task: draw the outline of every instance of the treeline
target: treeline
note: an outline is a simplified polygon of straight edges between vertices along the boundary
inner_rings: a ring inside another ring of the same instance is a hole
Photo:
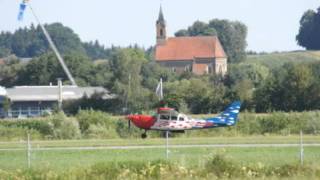
[[[256,112],[289,111],[315,110],[320,108],[320,67],[320,62],[285,64],[283,66],[272,69],[259,63],[249,63],[229,64],[228,73],[225,77],[210,75],[196,76],[189,72],[176,74],[165,68],[161,67],[153,61],[149,61],[149,56],[144,49],[137,47],[119,48],[115,50],[108,61],[94,62],[85,55],[70,53],[64,56],[66,63],[80,86],[104,86],[113,93],[118,95],[116,99],[104,101],[95,96],[92,100],[88,98],[67,104],[65,111],[74,114],[80,109],[88,109],[92,108],[117,114],[134,113],[151,110],[160,105],[167,105],[178,109],[184,112],[197,114],[202,113],[219,113],[227,104],[240,99],[243,103],[243,109]],[[19,85],[47,85],[51,82],[55,83],[57,77],[63,77],[65,85],[69,83],[53,53],[49,53],[33,59],[29,63],[25,64],[13,59],[6,61],[4,65],[0,65],[0,85],[8,87]],[[165,100],[160,103],[155,95],[155,89],[161,77],[164,82],[164,90]]]
[[[34,26],[32,23],[30,27],[21,28],[17,30],[13,33],[9,32],[0,32],[0,58],[8,56],[12,54],[19,57],[28,58],[36,57],[48,52],[50,49],[49,45],[42,31],[40,26]],[[97,41],[91,42],[82,42],[78,35],[74,33],[74,32],[71,28],[64,26],[60,23],[52,23],[54,24],[45,25],[45,27],[49,33],[53,41],[57,46],[58,50],[63,54],[74,53],[85,55],[89,57],[94,60],[99,59],[107,59],[110,57],[110,53],[117,47],[106,48]]]
[[[140,137],[142,130],[139,129],[133,126],[129,130],[127,120],[122,117],[110,116],[112,115],[99,111],[87,110],[83,110],[78,112],[75,116],[67,117],[61,113],[38,119],[30,119],[22,121],[18,120],[7,120],[0,121],[0,140],[17,140],[23,138],[28,131],[31,134],[33,139],[104,139]],[[214,130],[188,131],[184,134],[171,134],[174,136],[207,137],[222,136],[238,136],[261,135],[288,135],[299,134],[301,129],[305,134],[316,135],[320,134],[320,122],[317,120],[320,118],[320,114],[319,110],[314,112],[292,113],[274,113],[259,115],[252,113],[241,113],[239,119],[237,126],[225,128],[219,128]],[[147,134],[152,137],[161,137],[161,132],[151,131]]]
[[[52,24],[47,27],[59,47],[58,43],[65,42],[60,47],[67,65],[80,86],[103,86],[118,96],[113,100],[104,100],[95,95],[91,100],[86,97],[78,101],[65,103],[65,112],[75,114],[80,109],[94,109],[106,111],[115,114],[139,113],[151,110],[159,106],[170,106],[187,113],[200,114],[215,113],[220,112],[227,104],[240,99],[243,103],[243,109],[255,112],[292,111],[315,110],[320,108],[320,81],[319,62],[294,64],[288,63],[280,67],[273,68],[262,65],[260,62],[254,63],[243,62],[239,63],[229,63],[228,74],[224,77],[213,75],[196,76],[189,72],[176,74],[168,69],[161,67],[152,60],[153,49],[145,49],[135,46],[124,48],[111,48],[109,54],[103,46],[99,52],[100,43],[82,43],[76,34],[70,29],[59,24]],[[29,51],[27,47],[37,47],[35,40],[43,38],[38,27],[32,27],[28,29],[21,29],[10,35],[0,35],[0,39],[4,37],[15,37],[17,44],[22,47],[17,49],[16,54],[31,52],[36,56],[29,63],[22,63],[14,57],[8,58],[0,67],[0,85],[10,87],[18,85],[47,85],[51,82],[55,83],[57,78],[64,78],[64,85],[69,83],[66,76],[53,53],[47,51],[46,46],[41,46],[41,51]],[[234,62],[240,62],[245,45],[246,27],[242,23],[223,20],[213,20],[208,23],[196,22],[186,30],[178,31],[176,36],[185,35],[208,35],[212,32],[220,37],[222,42],[226,44],[226,50],[239,55],[233,57]],[[160,103],[155,95],[155,89],[161,77],[164,82],[164,90],[165,100]],[[96,58],[105,57],[109,60],[93,61],[89,54]],[[32,35],[40,35],[28,40],[21,40]],[[8,43],[8,47],[13,47],[14,43]],[[224,30],[231,35],[223,34]],[[1,43],[14,41],[1,41]],[[241,41],[239,47],[235,46]],[[241,34],[236,36],[237,32]]]

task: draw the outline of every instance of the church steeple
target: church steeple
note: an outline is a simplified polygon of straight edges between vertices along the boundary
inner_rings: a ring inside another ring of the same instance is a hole
[[[165,23],[164,16],[163,15],[162,6],[160,6],[159,16],[158,19],[157,23],[161,23],[159,22],[164,23]]]
[[[166,23],[163,15],[162,8],[160,5],[160,10],[158,19],[156,23],[157,35],[157,45],[161,45],[165,43],[166,39]]]

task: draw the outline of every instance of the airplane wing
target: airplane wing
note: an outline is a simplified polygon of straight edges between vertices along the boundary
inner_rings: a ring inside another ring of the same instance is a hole
[[[241,102],[239,101],[235,101],[230,105],[220,114],[216,117],[211,118],[207,118],[206,120],[208,123],[212,123],[219,126],[231,126],[235,125],[238,119],[238,115],[241,107]]]

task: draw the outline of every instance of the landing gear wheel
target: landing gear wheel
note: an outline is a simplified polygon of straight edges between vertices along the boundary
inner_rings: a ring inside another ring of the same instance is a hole
[[[141,134],[141,138],[143,139],[147,138],[147,134],[146,133],[142,133],[144,134]]]

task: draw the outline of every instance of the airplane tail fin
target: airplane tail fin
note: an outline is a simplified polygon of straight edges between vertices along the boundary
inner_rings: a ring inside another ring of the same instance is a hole
[[[235,101],[230,105],[220,114],[216,117],[205,119],[208,121],[214,123],[212,124],[222,125],[231,126],[235,125],[238,120],[238,116],[241,106],[241,102],[239,101]]]

